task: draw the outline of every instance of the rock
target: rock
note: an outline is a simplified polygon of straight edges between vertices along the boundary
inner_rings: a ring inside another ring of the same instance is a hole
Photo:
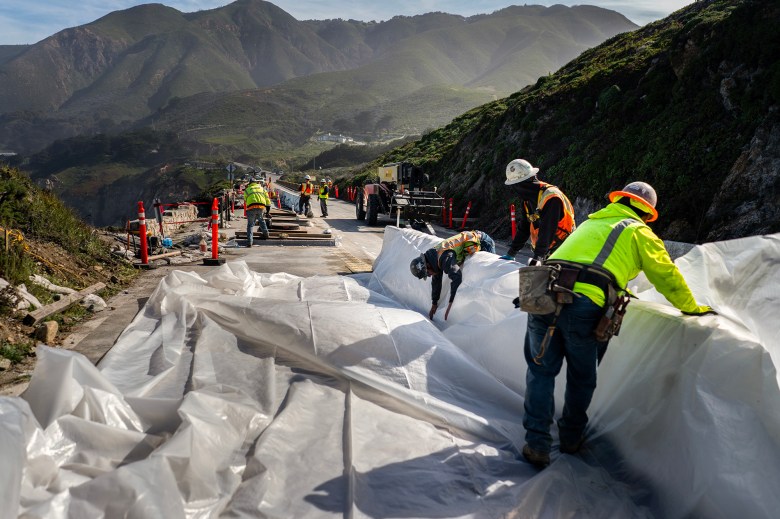
[[[47,321],[43,323],[36,329],[35,338],[44,343],[48,345],[53,345],[55,339],[58,332],[58,323],[55,321]]]
[[[84,307],[88,310],[95,313],[106,309],[107,305],[105,301],[100,297],[94,294],[89,294],[80,301],[80,305]]]
[[[5,358],[0,358],[0,370],[5,370],[3,371],[10,369],[11,365],[11,361],[9,359]]]

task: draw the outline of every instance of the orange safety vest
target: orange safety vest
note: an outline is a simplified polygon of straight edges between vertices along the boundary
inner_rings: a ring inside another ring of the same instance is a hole
[[[563,202],[564,213],[563,217],[559,220],[555,236],[550,246],[550,251],[561,244],[576,227],[574,215],[573,207],[566,195],[557,187],[541,181],[539,183],[542,187],[539,193],[536,210],[532,211],[529,203],[524,201],[524,209],[527,220],[530,222],[530,239],[532,247],[535,248],[539,233],[538,221],[542,210],[547,202],[553,198],[558,198]]]
[[[460,265],[464,262],[465,258],[481,250],[480,235],[472,231],[465,231],[444,240],[434,247],[439,259],[446,250],[453,250],[456,255],[456,263]]]
[[[309,182],[307,182],[300,185],[300,193],[303,195],[311,195],[313,191],[313,185]]]

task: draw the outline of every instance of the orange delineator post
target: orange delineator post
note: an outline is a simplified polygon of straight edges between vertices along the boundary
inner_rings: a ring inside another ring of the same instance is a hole
[[[462,224],[461,229],[465,229],[466,224],[470,210],[472,205],[472,201],[469,201],[465,212]]]
[[[216,260],[218,257],[218,217],[219,207],[217,198],[213,198],[212,211],[211,225],[212,229],[212,259]]]
[[[146,226],[144,205],[142,201],[138,201],[139,237],[141,256],[141,263],[144,265],[148,265],[148,248],[146,236],[147,232]]]
[[[449,198],[449,223],[448,227],[453,229],[453,198]]]
[[[516,234],[517,229],[516,224],[516,218],[515,205],[511,203],[510,207],[511,223],[511,233],[512,239],[514,239]]]
[[[212,206],[212,215],[210,223],[212,234],[212,253],[211,258],[203,258],[203,265],[216,266],[221,265],[225,263],[225,259],[218,257],[219,248],[218,239],[218,229],[219,221],[218,223],[219,206],[217,198],[214,198]]]

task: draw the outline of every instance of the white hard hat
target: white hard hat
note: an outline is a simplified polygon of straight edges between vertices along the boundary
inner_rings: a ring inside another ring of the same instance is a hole
[[[614,202],[621,197],[625,196],[639,203],[640,209],[652,215],[649,220],[649,222],[655,221],[658,217],[658,213],[656,209],[657,199],[657,194],[652,186],[644,182],[637,181],[627,184],[622,190],[611,192],[608,197],[610,202]]]
[[[311,177],[309,175],[305,175],[304,179],[306,180],[310,180]]]
[[[523,159],[514,159],[506,166],[506,179],[505,184],[510,185],[525,181],[535,176],[538,172],[540,168],[535,168],[527,161]]]

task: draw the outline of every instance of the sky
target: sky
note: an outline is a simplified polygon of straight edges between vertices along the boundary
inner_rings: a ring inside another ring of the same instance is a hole
[[[511,5],[533,4],[549,6],[555,4],[571,5],[588,4],[618,11],[638,25],[643,25],[664,17],[690,3],[694,0],[595,0],[591,1],[543,0],[517,1],[501,0],[272,0],[271,2],[299,20],[339,18],[367,21],[383,21],[398,15],[413,15],[436,11],[462,15],[486,14]],[[0,0],[0,45],[35,43],[63,29],[89,23],[111,12],[146,3],[161,3],[185,13],[221,7],[232,2],[224,0],[162,0],[155,2],[135,0]]]

